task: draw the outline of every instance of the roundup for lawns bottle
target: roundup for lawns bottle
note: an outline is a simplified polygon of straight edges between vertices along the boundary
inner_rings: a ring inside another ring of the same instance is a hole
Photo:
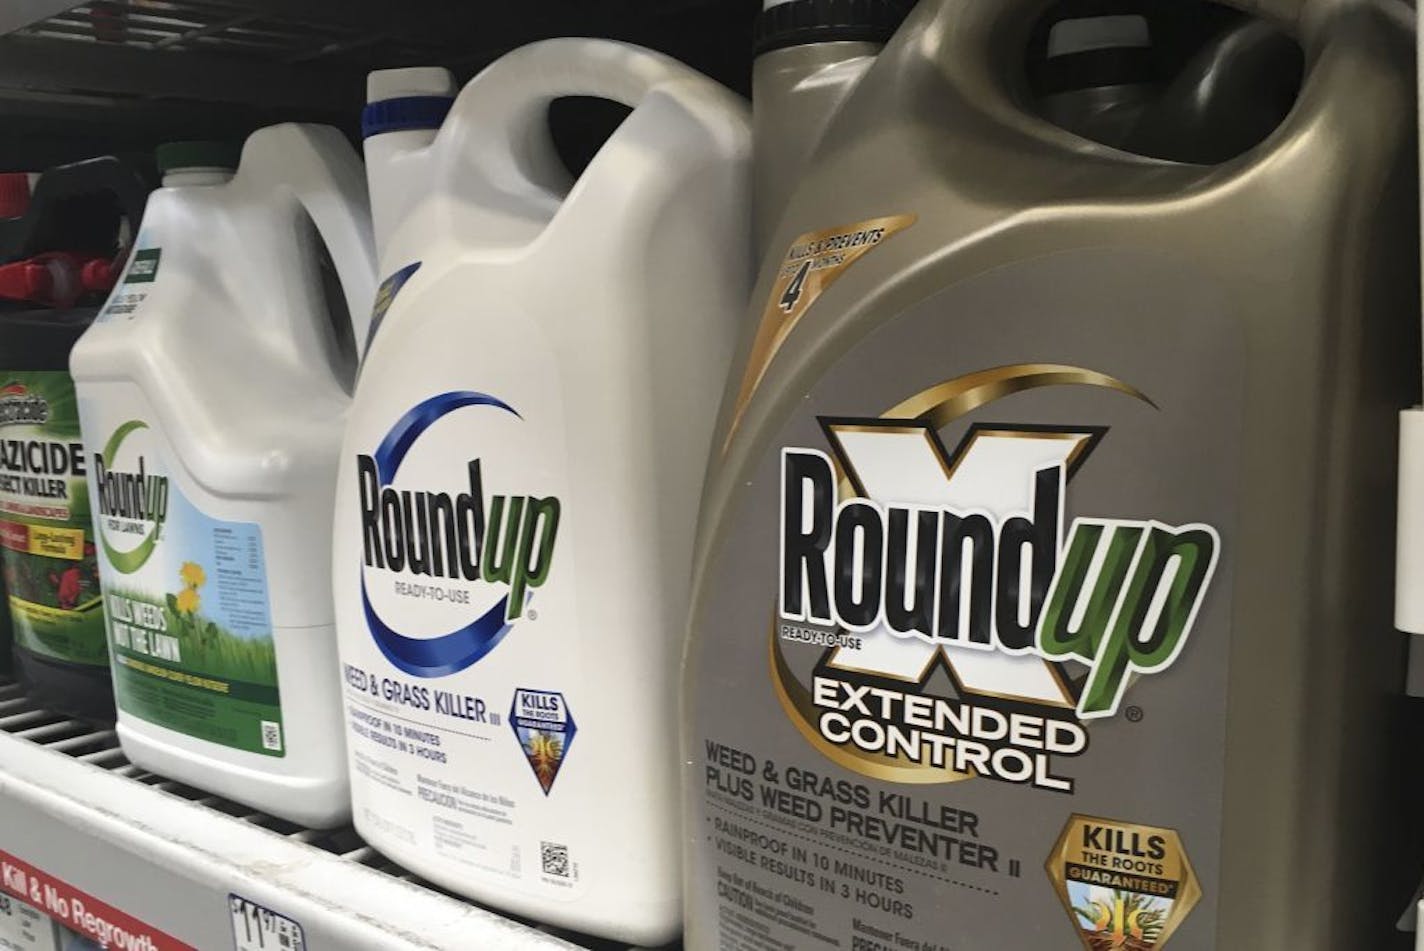
[[[353,340],[363,340],[373,294],[373,251],[361,163],[341,134],[330,127],[288,124],[262,129],[249,137],[237,165],[233,149],[201,143],[178,143],[159,150],[165,185],[151,197],[130,263],[100,316],[73,351],[71,366],[78,391],[123,750],[137,765],[292,821],[314,826],[338,825],[349,814],[330,579],[330,528],[337,456],[355,362]],[[326,296],[323,247],[328,251],[342,290]],[[349,310],[353,327],[334,326],[332,311]]]
[[[1389,946],[1398,909],[1411,895],[1422,856],[1403,729],[1402,642],[1390,623],[1395,414],[1419,389],[1412,35],[1394,7],[1365,0],[1242,3],[1299,37],[1309,59],[1303,89],[1288,118],[1263,142],[1218,166],[1175,165],[1094,145],[1029,113],[1020,94],[1022,52],[1041,2],[923,0],[845,101],[801,171],[752,299],[760,321],[734,368],[701,518],[686,677],[688,948],[852,946],[930,951],[1082,949],[1320,951]]]
[[[16,672],[32,696],[49,709],[84,719],[113,722],[114,705],[84,451],[73,382],[67,370],[71,349],[96,316],[95,305],[56,311],[0,302],[0,558],[8,601],[7,620],[14,623]],[[85,305],[101,303],[124,257],[152,185],[143,171],[115,158],[103,158],[50,169],[40,177],[28,213],[0,227],[0,257],[24,256],[21,262],[2,265],[42,299]],[[0,299],[13,289],[0,280]]]
[[[749,123],[745,108],[730,92],[658,53],[602,40],[554,40],[516,50],[480,74],[452,104],[438,101],[451,80],[434,72],[373,75],[364,126],[384,279],[341,458],[334,567],[356,826],[367,842],[424,877],[487,904],[566,928],[642,945],[669,942],[681,928],[676,682],[697,508],[718,398],[750,286]],[[551,100],[571,96],[607,98],[633,108],[575,181],[555,154],[546,114]]]

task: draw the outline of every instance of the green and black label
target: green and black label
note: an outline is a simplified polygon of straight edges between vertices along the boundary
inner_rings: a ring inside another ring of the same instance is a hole
[[[96,318],[96,322],[103,323],[116,318],[131,319],[137,316],[158,278],[162,256],[162,249],[157,247],[139,247],[132,255],[121,280]]]
[[[161,248],[148,248],[135,251],[131,262],[123,280],[123,284],[151,283],[156,280],[162,253]]]

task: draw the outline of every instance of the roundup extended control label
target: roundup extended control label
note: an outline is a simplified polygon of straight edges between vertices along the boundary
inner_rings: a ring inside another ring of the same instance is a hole
[[[88,460],[95,534],[102,563],[102,585],[117,703],[124,713],[197,738],[259,755],[283,757],[286,752],[263,540],[259,525],[225,520],[201,510],[183,492],[164,439],[145,419],[126,417],[118,405],[85,403],[83,414],[100,448]]]
[[[107,668],[109,662],[101,602],[99,572],[93,539],[85,459],[72,380],[64,371],[9,372],[0,386],[0,555],[17,645],[32,654],[65,663]]]
[[[354,580],[362,618],[359,643],[343,643],[345,689],[357,816],[453,870],[480,873],[518,890],[559,900],[572,899],[582,891],[577,823],[569,821],[560,777],[571,756],[577,756],[578,699],[563,690],[577,664],[576,645],[549,640],[574,616],[564,514],[567,492],[556,475],[562,446],[550,444],[528,406],[513,405],[493,393],[454,390],[430,395],[390,421],[342,464],[352,467],[355,488],[338,516],[359,527],[360,561]]]
[[[847,948],[868,951],[1040,951],[1051,948],[1121,951],[1214,946],[1234,501],[1229,487],[1239,451],[1232,407],[1242,376],[1234,331],[1200,289],[1185,288],[1162,307],[1181,311],[1178,336],[1166,347],[1111,298],[1058,313],[1047,269],[999,273],[942,293],[872,332],[814,384],[745,475],[702,580],[689,656],[691,949]]]

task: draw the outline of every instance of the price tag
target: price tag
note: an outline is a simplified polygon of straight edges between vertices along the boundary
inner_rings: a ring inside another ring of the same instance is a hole
[[[229,901],[235,951],[307,951],[302,927],[295,921],[261,905],[230,893]]]
[[[11,896],[0,892],[0,951],[59,951],[55,924],[50,918],[31,906]]]

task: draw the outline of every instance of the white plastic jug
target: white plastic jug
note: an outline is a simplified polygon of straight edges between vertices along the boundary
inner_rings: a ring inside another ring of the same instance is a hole
[[[347,706],[355,823],[368,842],[421,875],[479,901],[563,927],[646,945],[671,940],[681,924],[676,677],[697,505],[719,395],[749,279],[749,121],[745,105],[722,87],[659,54],[606,40],[544,41],[510,53],[473,80],[453,103],[439,101],[450,80],[440,70],[375,74],[370,87],[377,102],[366,109],[367,155],[384,280],[343,449],[337,503],[334,577]],[[552,99],[574,95],[615,99],[633,110],[574,182],[551,144],[546,111]]]
[[[236,174],[192,147],[167,156],[164,186],[151,197],[132,258],[101,315],[72,351],[119,711],[118,732],[125,754],[139,766],[290,820],[317,827],[340,824],[349,814],[330,583],[330,522],[338,453],[354,367],[354,346],[343,346],[323,292],[322,241],[336,267],[356,342],[364,339],[374,284],[373,248],[361,162],[340,133],[329,127],[288,124],[259,130],[247,140]]]

